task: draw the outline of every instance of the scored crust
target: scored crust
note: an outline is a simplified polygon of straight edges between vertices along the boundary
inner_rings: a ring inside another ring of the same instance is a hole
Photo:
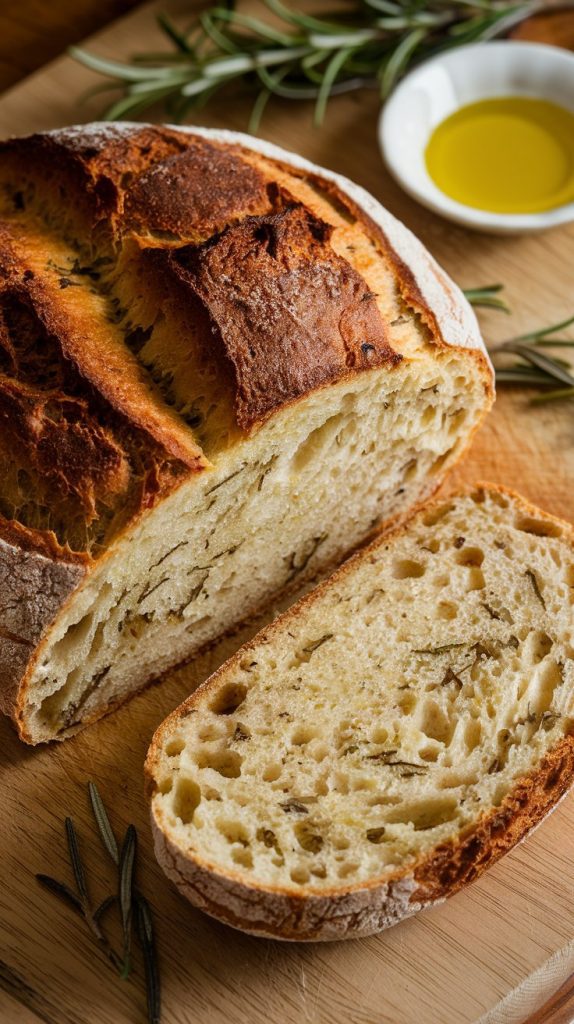
[[[171,243],[178,238],[199,249],[216,232],[233,232],[247,216],[267,221],[289,210],[289,198],[269,178],[269,172],[300,176],[352,214],[376,242],[393,271],[401,294],[428,327],[428,343],[465,350],[473,361],[484,388],[484,412],[494,396],[492,373],[472,310],[456,286],[440,270],[421,244],[369,195],[351,183],[281,149],[239,133],[128,124],[79,126],[0,144],[0,163],[33,176],[36,165],[66,197],[63,224],[71,216],[74,229],[104,251],[119,231],[133,235],[138,255],[148,244],[166,276],[166,290],[183,287]],[[14,711],[14,697],[20,686],[20,703],[41,649],[49,640],[50,627],[72,592],[103,554],[151,508],[184,480],[211,467],[195,437],[157,393],[151,395],[133,353],[98,328],[98,308],[87,308],[81,288],[59,271],[49,278],[41,271],[46,256],[58,264],[54,233],[29,235],[1,224],[3,240],[0,288],[16,288],[20,300],[34,309],[52,345],[57,340],[62,367],[56,418],[76,417],[67,431],[67,446],[57,446],[52,423],[43,406],[24,387],[0,386],[0,417],[8,425],[17,411],[18,430],[10,428],[16,450],[29,451],[40,438],[42,462],[31,460],[33,471],[49,480],[42,502],[50,506],[50,486],[63,483],[90,525],[100,506],[108,506],[114,531],[95,554],[61,542],[49,528],[22,527],[23,547],[54,563],[48,602],[24,576],[14,584],[11,556],[0,547],[0,560],[15,589],[10,599],[23,607],[35,630],[0,637],[0,685],[5,709]],[[249,346],[230,333],[219,343],[211,331],[218,316],[203,317],[204,334],[222,391],[235,403],[237,426],[246,433],[283,407],[343,377],[386,364],[390,374],[400,358],[388,342],[384,326],[361,277],[352,266],[330,256],[322,261],[328,278],[347,289],[349,301],[340,314],[342,351],[325,335],[323,352],[307,363],[303,344],[299,347],[295,366],[288,345],[275,365],[250,356]],[[194,285],[175,297],[193,308],[194,295],[209,309],[213,280],[207,288],[204,273],[197,272]],[[129,477],[127,465],[139,460],[142,480]],[[306,225],[320,248],[321,238],[311,218]],[[224,190],[210,184],[225,177]],[[226,325],[234,319],[224,310]],[[97,424],[103,414],[105,430]]]
[[[153,738],[145,762],[145,789],[151,804],[151,819],[156,857],[162,868],[186,898],[212,916],[236,928],[261,936],[296,941],[332,940],[365,936],[378,932],[415,913],[443,901],[474,880],[537,827],[567,793],[574,781],[574,734],[568,733],[546,754],[534,770],[518,778],[499,806],[492,809],[457,837],[437,845],[415,862],[378,880],[321,889],[306,884],[302,893],[276,886],[250,884],[239,870],[222,872],[219,866],[194,853],[184,852],[168,837],[169,828],[153,799],[157,784],[154,773],[165,737],[230,672],[244,660],[246,653],[262,643],[269,644],[288,621],[296,619],[373,551],[409,530],[407,521],[386,532],[346,561],[335,573],[245,644],[160,725]],[[544,512],[507,487],[484,483],[462,493],[486,491],[508,496],[525,515],[559,525],[566,540],[574,551],[574,527]],[[425,506],[428,511],[449,501],[441,498]]]

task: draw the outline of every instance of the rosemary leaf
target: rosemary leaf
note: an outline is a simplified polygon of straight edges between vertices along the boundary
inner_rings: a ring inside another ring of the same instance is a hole
[[[383,73],[381,83],[381,93],[384,99],[388,96],[399,77],[407,66],[414,52],[425,35],[425,30],[419,27],[414,29],[403,37],[387,61]]]
[[[533,385],[548,385],[549,381],[548,376],[519,366],[513,368],[496,369],[496,379],[498,383],[515,383],[522,384],[526,386]]]
[[[160,12],[157,16],[157,22],[159,26],[167,36],[174,44],[178,50],[185,54],[192,54],[193,52],[188,43],[185,37],[176,27],[165,12]]]
[[[569,388],[553,390],[537,396],[531,399],[531,404],[538,405],[554,401],[574,398],[574,387]]]
[[[510,314],[510,308],[503,298],[499,297],[499,293],[503,290],[503,284],[497,284],[476,288],[464,289],[463,292],[469,302],[475,306],[495,308]]]
[[[137,839],[136,831],[134,825],[128,825],[120,857],[119,872],[119,900],[124,938],[124,964],[121,977],[127,977],[131,967],[131,929],[134,867]]]
[[[88,785],[88,790],[92,808],[102,841],[105,848],[116,865],[119,865],[119,853],[116,839],[111,825],[96,784],[90,781]]]
[[[557,382],[568,386],[551,390],[531,399],[531,404],[537,405],[557,400],[566,400],[574,398],[574,369],[570,361],[540,352],[540,348],[566,347],[574,347],[574,339],[562,338],[554,338],[553,335],[574,324],[574,315],[556,324],[517,336],[491,347],[489,351],[491,356],[510,354],[518,355],[523,361],[512,365],[495,366],[496,383],[509,383],[540,387],[548,387]],[[510,311],[503,300],[497,297],[502,288],[501,284],[480,288],[465,289],[464,293],[468,300],[476,306],[486,305]]]
[[[340,71],[349,57],[353,52],[353,47],[347,47],[336,51],[330,58],[328,63],[319,88],[315,109],[315,122],[317,126],[320,126],[324,118],[328,99],[332,88]]]
[[[547,339],[549,335],[551,335],[574,324],[574,316],[572,316],[567,319],[559,323],[549,327],[539,329],[535,331],[524,334],[511,339],[512,342],[535,341],[542,339]]]
[[[106,911],[111,906],[116,902],[116,896],[110,895],[104,899],[94,911],[92,916],[95,922],[98,922],[100,918]]]
[[[71,863],[79,894],[83,905],[87,906],[89,902],[84,869],[79,850],[77,835],[72,819],[66,816],[65,823],[66,834]]]
[[[512,342],[506,342],[499,346],[496,351],[510,352],[518,355],[538,369],[549,375],[550,379],[555,379],[568,385],[574,387],[574,377],[561,365],[562,361],[559,362],[541,353],[535,347],[519,344]]]
[[[78,898],[66,884],[55,879],[47,875],[39,873],[35,876],[39,883],[59,897],[79,913],[83,914],[82,904]]]
[[[149,1024],[159,1024],[161,1013],[161,996],[158,963],[154,935],[152,914],[148,902],[142,895],[138,894],[135,899],[137,932],[143,954],[146,984],[146,989]]]

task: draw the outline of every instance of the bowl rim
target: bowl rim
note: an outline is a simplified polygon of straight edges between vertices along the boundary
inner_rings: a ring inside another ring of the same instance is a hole
[[[464,226],[503,233],[516,233],[546,229],[574,221],[574,201],[545,211],[534,213],[504,214],[472,207],[451,198],[434,184],[429,175],[429,181],[433,186],[432,192],[413,183],[404,172],[402,160],[398,159],[392,141],[395,135],[390,127],[391,117],[404,92],[436,66],[446,67],[463,59],[488,59],[489,51],[511,47],[514,54],[520,54],[526,65],[531,54],[542,54],[546,61],[570,67],[574,79],[574,53],[549,44],[518,40],[492,40],[470,43],[430,58],[413,69],[396,87],[383,105],[378,122],[378,132],[379,144],[385,164],[393,177],[407,194],[434,212]],[[477,92],[476,99],[480,99],[481,93]]]

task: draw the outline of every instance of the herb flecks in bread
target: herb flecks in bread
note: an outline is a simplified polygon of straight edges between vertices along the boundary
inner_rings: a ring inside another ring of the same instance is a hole
[[[374,543],[237,653],[162,725],[153,742],[147,763],[157,855],[166,872],[192,901],[221,919],[246,930],[293,939],[338,938],[371,932],[457,890],[518,841],[551,809],[574,779],[574,551],[572,529],[497,488],[482,488],[423,509],[408,525]]]
[[[473,314],[460,293],[413,238],[370,197],[350,184],[267,145],[231,134],[128,125],[91,125],[0,144],[0,466],[0,698],[24,738],[33,743],[72,733],[269,602],[270,597],[323,573],[382,524],[404,516],[433,491],[461,453],[492,399],[492,377]]]

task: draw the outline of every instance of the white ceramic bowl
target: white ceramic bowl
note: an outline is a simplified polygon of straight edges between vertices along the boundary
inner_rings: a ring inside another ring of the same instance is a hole
[[[501,214],[472,208],[449,197],[434,184],[426,169],[424,154],[431,133],[438,124],[460,107],[482,99],[504,96],[526,96],[552,101],[574,112],[574,54],[552,46],[518,41],[494,41],[468,45],[430,59],[405,77],[384,104],[379,123],[379,140],[387,167],[405,191],[430,209],[454,221],[479,230],[508,234],[538,231],[574,220],[574,202],[547,211],[530,214]]]

